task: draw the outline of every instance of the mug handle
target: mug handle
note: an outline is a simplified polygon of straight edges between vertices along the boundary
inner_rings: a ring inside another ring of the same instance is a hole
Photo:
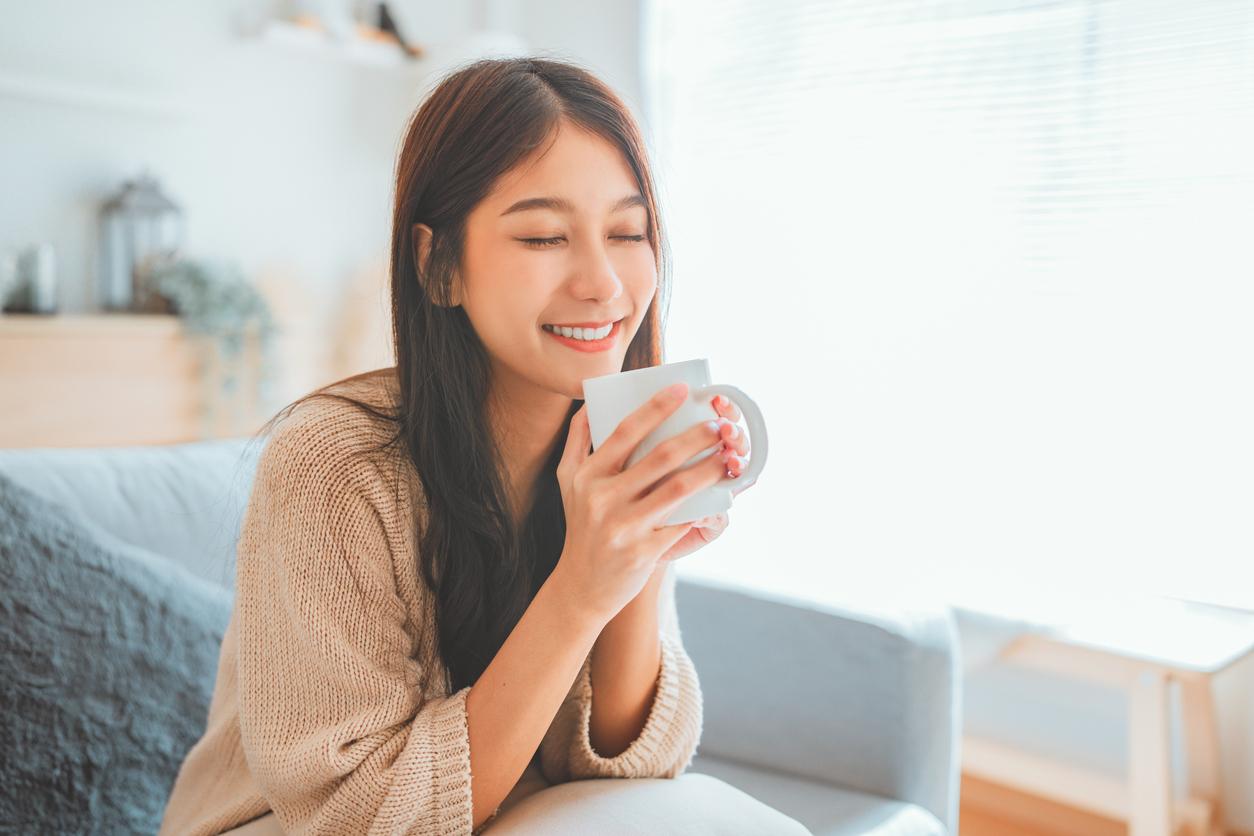
[[[756,481],[766,462],[768,447],[768,437],[762,414],[757,404],[742,391],[734,386],[726,384],[713,384],[699,388],[693,396],[707,404],[715,395],[723,395],[736,404],[740,409],[747,422],[750,434],[751,446],[748,469],[737,477],[725,477],[715,485],[731,488],[742,485],[749,485]]]

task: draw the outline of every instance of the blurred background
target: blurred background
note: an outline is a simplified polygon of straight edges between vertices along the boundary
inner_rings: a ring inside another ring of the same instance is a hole
[[[863,606],[937,597],[953,608],[962,634],[964,833],[1142,833],[1118,782],[1140,769],[1142,715],[1103,671],[1145,659],[1203,684],[1201,704],[1174,687],[1163,704],[1176,824],[1200,832],[1221,798],[1227,832],[1254,834],[1254,98],[1254,5],[1245,0],[581,0],[476,0],[472,2],[5,2],[0,52],[0,448],[64,448],[166,444],[247,436],[284,403],[322,383],[391,363],[386,291],[393,166],[406,120],[437,78],[457,63],[492,54],[536,54],[575,60],[600,74],[635,110],[653,154],[675,266],[666,359],[709,358],[715,381],[735,383],[759,401],[771,430],[771,466],[735,510],[728,535],[678,567],[679,573]]]

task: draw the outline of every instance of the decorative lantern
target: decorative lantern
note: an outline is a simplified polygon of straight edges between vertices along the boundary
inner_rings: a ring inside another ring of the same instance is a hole
[[[160,299],[151,293],[146,281],[147,273],[157,264],[173,259],[181,248],[184,230],[182,209],[162,193],[156,180],[145,169],[136,180],[125,181],[123,188],[103,205],[101,213],[101,259],[96,300],[103,309],[115,311],[154,311],[160,309]]]

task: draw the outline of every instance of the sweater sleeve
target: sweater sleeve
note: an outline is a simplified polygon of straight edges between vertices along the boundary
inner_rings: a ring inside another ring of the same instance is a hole
[[[673,562],[667,566],[659,593],[659,637],[661,648],[661,662],[655,699],[641,734],[624,751],[613,757],[603,757],[592,748],[590,740],[591,705],[592,701],[591,653],[587,656],[573,685],[541,743],[541,772],[551,784],[580,779],[609,777],[642,778],[648,777],[675,778],[688,767],[695,755],[702,728],[702,697],[697,672],[682,643],[675,600],[675,571]]]
[[[465,700],[469,687],[440,698],[424,698],[420,683],[425,679],[405,628],[406,612],[397,592],[382,507],[387,493],[371,466],[362,464],[328,434],[309,421],[276,430],[260,457],[238,547],[237,572],[239,713],[242,745],[250,771],[285,832],[295,834],[471,834],[472,827],[471,780]]]

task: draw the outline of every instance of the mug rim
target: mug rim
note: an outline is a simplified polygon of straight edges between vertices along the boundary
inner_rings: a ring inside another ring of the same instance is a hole
[[[613,378],[642,375],[646,373],[656,373],[660,370],[666,368],[679,367],[691,365],[704,365],[708,368],[708,358],[691,358],[687,360],[676,361],[619,372],[611,373],[585,379],[581,382],[585,385],[591,382]]]

